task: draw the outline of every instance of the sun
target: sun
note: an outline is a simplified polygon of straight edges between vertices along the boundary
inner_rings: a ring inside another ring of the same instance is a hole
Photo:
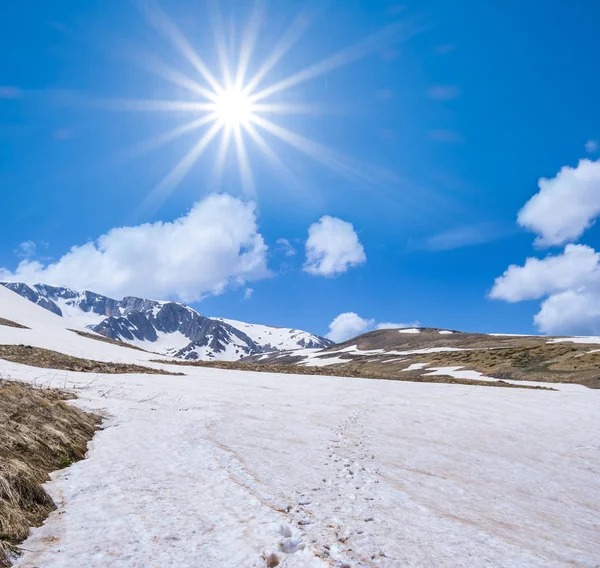
[[[305,14],[299,15],[264,59],[252,65],[252,56],[264,17],[261,12],[262,0],[256,0],[255,9],[245,31],[238,37],[225,38],[223,22],[218,12],[212,18],[218,67],[212,71],[180,30],[166,15],[155,0],[138,0],[148,23],[167,40],[194,70],[190,75],[167,65],[154,55],[140,61],[146,69],[160,76],[188,94],[183,100],[117,100],[117,108],[129,110],[188,113],[190,121],[140,144],[135,153],[156,149],[188,133],[200,131],[198,139],[149,194],[146,201],[155,203],[164,201],[192,169],[198,160],[216,140],[218,145],[213,176],[218,185],[224,172],[230,148],[234,149],[243,192],[252,195],[255,190],[248,144],[252,144],[286,182],[288,187],[301,188],[298,180],[267,139],[282,142],[342,176],[361,185],[375,186],[376,169],[367,170],[364,165],[285,127],[273,117],[292,114],[314,114],[322,111],[313,104],[287,103],[281,96],[290,89],[331,72],[338,68],[413,35],[413,30],[402,24],[391,24],[361,41],[274,82],[268,83],[270,73],[306,31],[309,21]],[[239,51],[233,62],[231,45],[239,43]],[[212,4],[218,11],[218,2]],[[272,101],[276,95],[279,102]]]
[[[251,121],[253,113],[253,105],[250,97],[240,89],[230,88],[218,94],[212,109],[216,116],[216,120],[231,128],[235,128],[246,127]]]

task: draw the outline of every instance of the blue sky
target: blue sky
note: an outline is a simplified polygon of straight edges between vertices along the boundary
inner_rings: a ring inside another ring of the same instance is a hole
[[[210,174],[217,159],[217,143],[208,149],[171,193],[148,204],[148,194],[198,140],[199,133],[188,134],[152,151],[132,156],[130,148],[199,116],[183,112],[133,112],[119,108],[117,99],[190,100],[190,93],[143,68],[140,58],[156,57],[204,86],[201,74],[146,19],[135,3],[65,0],[13,3],[0,23],[0,262],[5,278],[44,278],[76,287],[89,282],[102,291],[136,294],[157,292],[173,298],[204,298],[192,304],[202,313],[327,333],[330,322],[341,313],[354,312],[373,326],[381,322],[420,323],[426,326],[488,332],[600,333],[600,261],[595,252],[600,234],[593,221],[600,212],[600,187],[595,140],[600,140],[600,81],[594,71],[599,47],[600,7],[591,2],[519,2],[439,1],[398,3],[382,1],[268,2],[249,69],[251,77],[298,15],[306,12],[311,26],[264,79],[265,87],[397,24],[393,34],[371,41],[363,56],[277,94],[277,102],[318,105],[318,112],[271,116],[277,124],[338,153],[355,174],[344,176],[271,135],[264,137],[292,175],[293,182],[279,175],[251,139],[246,142],[256,192],[244,191],[233,149],[229,149],[220,181]],[[62,260],[72,247],[92,243],[115,228],[186,219],[193,205],[201,202],[204,232],[191,230],[183,244],[157,229],[144,234],[152,242],[141,251],[118,232],[109,245],[126,259],[150,255],[149,267],[165,254],[181,255],[188,245],[194,262],[156,266],[163,284],[149,284],[153,274],[116,276],[101,244],[89,245],[86,271],[97,261],[98,274],[83,279],[84,270]],[[200,1],[164,0],[160,5],[211,69],[219,70],[208,7]],[[249,0],[221,2],[224,35],[238,40],[254,6]],[[234,259],[229,248],[217,256],[207,240],[223,231],[241,231]],[[323,215],[341,221],[314,239],[317,270],[311,270],[306,254],[310,227],[321,230]],[[548,267],[580,275],[559,285],[541,274]],[[218,191],[235,199],[208,207],[203,200]],[[506,276],[489,299],[494,282],[513,264],[523,268]],[[517,222],[517,215],[537,193],[540,197]],[[589,176],[578,176],[582,159],[589,160]],[[254,256],[250,269],[238,260],[249,251]],[[575,254],[586,265],[581,271],[571,269]],[[567,227],[562,212],[577,204]],[[562,167],[571,167],[573,175],[557,176]],[[539,177],[551,180],[547,189],[537,185]],[[334,257],[335,267],[327,273],[326,260]],[[541,263],[525,265],[526,258],[539,258]],[[286,238],[296,254],[279,242]]]

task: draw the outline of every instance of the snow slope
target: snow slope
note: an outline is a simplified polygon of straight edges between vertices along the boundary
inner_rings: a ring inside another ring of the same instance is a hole
[[[156,354],[134,350],[79,336],[72,329],[83,331],[87,333],[91,332],[78,326],[73,322],[65,319],[35,304],[0,285],[0,316],[25,326],[30,329],[15,328],[0,325],[0,344],[24,344],[49,349],[70,355],[100,361],[109,361],[125,363],[139,363],[146,364],[151,359],[156,359]]]
[[[107,337],[165,355],[187,359],[226,360],[231,361],[262,352],[289,349],[328,347],[333,343],[324,338],[300,330],[273,327],[217,318],[207,318],[192,308],[181,303],[130,297],[117,300],[89,291],[82,292],[68,288],[37,284],[32,285],[16,282],[0,282],[2,286],[10,289],[31,302],[71,321],[74,325],[90,329]]]
[[[600,520],[600,454],[598,445],[600,392],[573,385],[558,385],[559,392],[229,371],[209,368],[184,367],[187,376],[133,375],[99,375],[46,370],[46,383],[78,392],[77,406],[106,415],[105,428],[96,434],[87,459],[53,475],[48,487],[59,508],[23,543],[24,556],[15,564],[19,568],[91,568],[174,567],[265,568],[264,555],[275,552],[282,568],[314,567],[449,568],[595,568],[598,564],[597,530]],[[63,320],[30,303],[31,311],[15,313],[0,287],[0,316],[34,327],[31,331],[0,326],[0,342],[17,342],[33,337],[40,346],[102,351],[98,356],[107,359],[122,351],[134,358],[144,358],[144,353],[68,335]],[[0,374],[19,380],[35,382],[40,370],[0,360]]]
[[[289,328],[281,328],[257,324],[251,324],[235,320],[223,318],[212,318],[226,323],[238,329],[250,337],[254,342],[268,350],[273,351],[292,350],[302,348],[312,348],[325,347],[334,343],[332,342],[324,343],[323,339],[307,332]]]

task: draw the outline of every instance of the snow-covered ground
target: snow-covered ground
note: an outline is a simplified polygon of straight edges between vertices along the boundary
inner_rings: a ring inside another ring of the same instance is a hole
[[[169,367],[187,373],[181,377],[153,375],[97,375],[37,369],[0,360],[0,375],[74,390],[81,396],[74,404],[106,415],[106,427],[95,436],[87,459],[54,475],[48,486],[59,508],[24,544],[18,568],[266,567],[264,556],[274,551],[284,567],[331,567],[542,568],[598,566],[598,527],[600,523],[600,392],[573,385],[547,391],[244,372],[194,367]],[[25,318],[35,329],[0,328],[0,343],[25,342],[26,332],[43,344],[43,331],[59,339],[46,339],[64,348],[71,339],[79,352],[99,350],[108,359],[118,351],[143,364],[148,354],[52,330],[57,320],[39,321],[35,311]],[[0,316],[8,318],[4,298],[0,296]]]
[[[49,487],[60,508],[23,546],[27,551],[17,566],[30,568],[180,566],[265,567],[261,555],[276,551],[285,566],[342,566],[329,561],[325,551],[350,566],[523,567],[598,566],[597,530],[600,516],[599,392],[573,386],[559,392],[237,372],[192,367],[185,378],[142,375],[92,377],[85,374],[56,372],[52,385],[80,389],[78,405],[108,415],[107,428],[96,435],[88,459],[56,475]],[[5,362],[2,373],[24,380],[36,380],[39,370]]]
[[[600,344],[600,336],[578,336],[580,337],[574,336],[576,337],[571,337],[555,338],[551,339],[546,343],[552,343],[569,342],[587,344]]]

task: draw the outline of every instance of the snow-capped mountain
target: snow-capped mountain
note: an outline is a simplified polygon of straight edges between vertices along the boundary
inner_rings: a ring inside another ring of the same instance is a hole
[[[265,352],[305,348],[320,348],[330,346],[332,342],[324,338],[299,330],[252,324],[220,318],[208,318],[182,303],[151,300],[134,297],[127,297],[117,300],[89,291],[80,292],[66,287],[58,287],[41,284],[29,285],[23,283],[3,282],[4,286],[46,309],[104,336],[129,343],[150,351],[181,358],[207,360],[236,360],[246,356]]]

